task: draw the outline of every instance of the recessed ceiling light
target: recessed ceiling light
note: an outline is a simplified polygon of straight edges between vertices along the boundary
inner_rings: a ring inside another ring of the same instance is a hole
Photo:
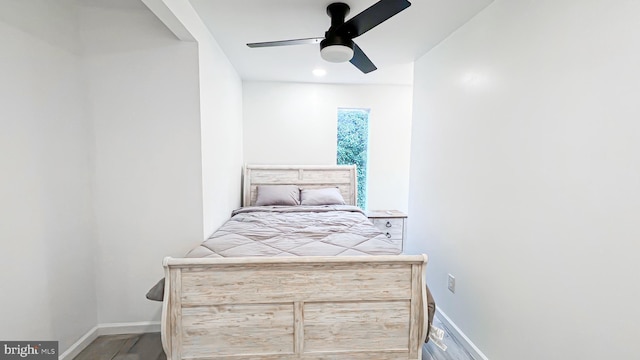
[[[326,75],[326,70],[319,68],[317,68],[312,71],[313,75],[318,76],[316,77],[321,77]]]

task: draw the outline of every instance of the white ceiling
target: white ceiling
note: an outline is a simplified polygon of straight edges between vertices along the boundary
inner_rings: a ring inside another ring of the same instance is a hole
[[[349,63],[332,64],[321,59],[318,45],[301,45],[250,49],[245,43],[313,37],[323,37],[330,24],[330,19],[326,13],[326,5],[336,1],[302,0],[189,0],[244,80],[368,84],[411,84],[413,76],[413,61],[428,51],[487,6],[492,0],[413,0],[410,7],[355,40],[379,69],[365,75]],[[377,0],[343,0],[352,8],[347,20],[373,4]],[[328,74],[321,78],[315,77],[312,73],[313,68],[324,68]]]

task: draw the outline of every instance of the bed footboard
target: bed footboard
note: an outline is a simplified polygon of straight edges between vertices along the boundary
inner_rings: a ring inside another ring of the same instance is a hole
[[[165,290],[162,321],[162,343],[169,360],[195,359],[253,359],[266,360],[307,359],[378,359],[421,359],[421,349],[426,337],[427,323],[427,306],[424,276],[427,256],[398,255],[394,256],[252,258],[199,259],[183,258],[165,258]]]

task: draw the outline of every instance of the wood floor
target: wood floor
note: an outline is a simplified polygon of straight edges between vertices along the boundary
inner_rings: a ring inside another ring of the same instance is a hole
[[[100,336],[95,340],[77,356],[73,360],[166,360],[166,357],[162,349],[160,333],[147,333],[143,334],[115,335]]]
[[[451,334],[449,330],[444,325],[436,315],[433,321],[433,326],[445,330],[444,335],[443,342],[446,347],[445,351],[441,350],[432,340],[423,345],[423,353],[422,360],[475,360]]]
[[[95,340],[73,360],[167,360],[162,348],[161,341],[159,333],[146,333],[144,334],[112,335],[99,337]],[[442,350],[431,341],[423,346],[423,360],[474,360],[472,356],[451,335],[444,326],[437,316],[434,320],[434,326],[445,330],[443,342],[447,347],[446,352]]]

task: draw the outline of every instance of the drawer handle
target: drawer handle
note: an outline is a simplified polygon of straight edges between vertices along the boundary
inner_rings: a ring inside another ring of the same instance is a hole
[[[386,234],[386,237],[390,239],[392,237],[390,233],[388,231]]]
[[[389,228],[393,225],[389,222],[391,221],[387,221],[386,223],[386,227]]]

